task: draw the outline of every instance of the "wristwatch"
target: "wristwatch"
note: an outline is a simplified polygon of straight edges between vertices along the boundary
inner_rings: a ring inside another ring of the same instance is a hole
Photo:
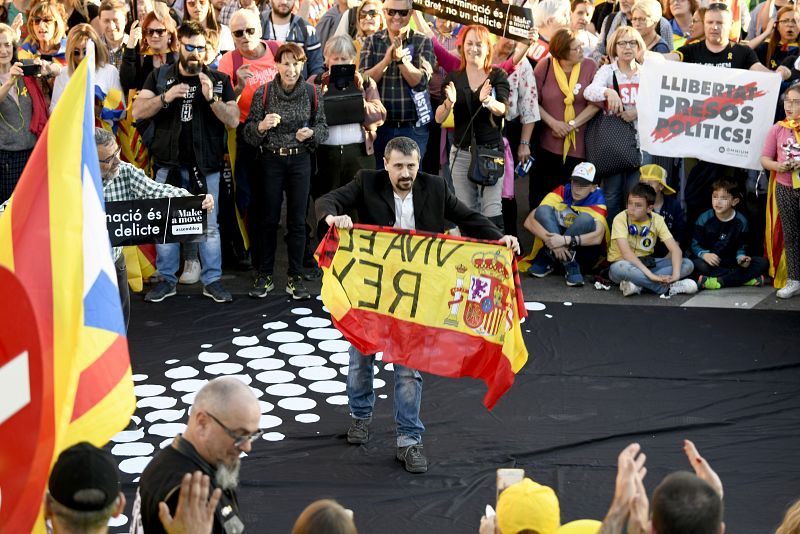
[[[569,122],[568,120],[568,125],[573,128],[576,128],[576,124],[575,120],[570,120]]]
[[[213,104],[221,101],[222,100],[221,96],[217,95],[218,94],[213,94],[212,98],[209,100],[209,104]]]

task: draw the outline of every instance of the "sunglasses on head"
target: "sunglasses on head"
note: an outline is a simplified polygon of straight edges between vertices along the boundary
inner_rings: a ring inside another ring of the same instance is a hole
[[[410,10],[408,9],[387,9],[386,11],[389,17],[393,17],[397,15],[401,17],[405,17],[409,15]]]
[[[378,11],[374,10],[365,10],[360,13],[359,18],[363,19],[364,18],[371,17],[369,18],[374,18],[378,16]]]
[[[166,33],[166,28],[148,28],[146,31],[147,35],[152,36],[156,35],[160,36]]]
[[[707,9],[710,11],[727,11],[729,10],[729,6],[727,4],[719,2],[720,3],[713,3],[709,4]]]
[[[245,33],[249,36],[253,36],[256,32],[256,28],[248,28],[244,29],[231,31],[232,35],[236,38],[242,38],[245,34]]]
[[[53,23],[56,21],[52,18],[46,17],[32,17],[33,22],[34,24],[47,23]]]
[[[192,52],[196,51],[201,53],[205,52],[207,46],[203,45],[195,45],[184,43],[182,43],[182,44],[186,51],[191,53]]]

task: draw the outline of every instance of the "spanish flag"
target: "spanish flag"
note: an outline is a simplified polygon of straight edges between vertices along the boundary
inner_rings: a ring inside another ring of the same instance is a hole
[[[0,470],[2,489],[0,524],[5,532],[45,532],[40,509],[50,468],[61,450],[84,439],[100,447],[129,423],[135,404],[129,356],[110,245],[106,227],[101,177],[94,139],[94,53],[92,49],[75,72],[31,156],[5,214],[0,219],[0,264],[17,278],[28,294],[41,346],[39,361],[30,361],[28,379],[19,380],[4,395],[27,394],[28,402],[0,422]],[[20,441],[34,435],[27,463],[14,453]],[[20,421],[25,421],[23,434],[18,431]],[[2,305],[15,307],[13,300]]]
[[[331,227],[315,253],[323,273],[322,300],[330,312],[335,325],[353,346],[363,353],[370,354],[382,351],[384,360],[441,376],[479,378],[487,384],[489,390],[482,401],[489,410],[513,384],[515,375],[526,363],[528,354],[521,334],[520,319],[527,315],[513,252],[497,244],[465,238],[357,224],[352,230],[341,230]]]
[[[781,220],[779,215],[775,193],[776,185],[775,172],[770,172],[768,185],[767,204],[767,219],[765,227],[765,255],[769,262],[769,275],[774,279],[773,286],[779,289],[785,286],[788,276],[787,271],[786,256],[784,248],[784,237]]]

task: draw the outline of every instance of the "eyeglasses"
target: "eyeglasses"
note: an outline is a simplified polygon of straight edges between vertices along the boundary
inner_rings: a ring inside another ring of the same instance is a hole
[[[359,14],[359,18],[361,19],[368,18],[375,18],[379,15],[377,10],[364,10]]]
[[[796,106],[800,105],[800,99],[785,99],[784,101],[784,105]]]
[[[633,17],[635,18],[631,18],[631,22],[634,23],[647,23],[650,19],[646,17]]]
[[[577,45],[572,47],[570,47],[570,50],[574,52],[583,52],[584,47],[583,47],[582,43],[581,45]]]
[[[194,45],[186,43],[182,43],[182,44],[186,51],[191,53],[192,52],[196,51],[200,53],[206,52],[205,51],[207,46],[203,45]]]
[[[73,56],[76,57],[81,57],[86,55],[86,50],[85,48],[83,49],[74,49],[72,53]]]
[[[55,22],[55,19],[47,17],[32,17],[32,20],[34,24],[51,24]]]
[[[408,16],[410,11],[409,9],[386,9],[386,12],[389,17],[394,17],[398,15],[403,18]]]
[[[617,41],[616,45],[622,48],[638,48],[639,44],[638,41],[634,40],[631,40],[627,41]]]
[[[710,11],[728,11],[729,9],[728,5],[724,3],[711,3],[710,5],[709,3],[707,10]]]
[[[114,153],[110,156],[107,158],[103,159],[99,159],[99,163],[104,164],[110,164],[119,156],[121,149],[122,148],[118,146]]]
[[[797,25],[797,21],[794,19],[784,19],[782,20],[778,20],[779,24],[792,25]]]
[[[242,38],[245,34],[245,33],[249,36],[253,36],[256,32],[256,28],[248,28],[239,30],[234,30],[230,33],[236,38]]]
[[[147,35],[151,36],[155,36],[156,35],[161,36],[167,32],[166,28],[148,28],[146,31]]]
[[[251,443],[261,437],[265,432],[266,430],[260,429],[251,434],[241,435],[237,434],[225,425],[217,418],[209,412],[206,412],[208,416],[221,426],[228,436],[232,438],[234,441],[233,445],[238,448],[247,442]]]

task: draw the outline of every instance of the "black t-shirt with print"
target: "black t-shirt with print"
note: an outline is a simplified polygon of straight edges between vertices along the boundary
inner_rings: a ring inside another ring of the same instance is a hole
[[[755,51],[745,45],[734,43],[729,43],[727,47],[718,53],[711,52],[707,47],[705,41],[694,42],[696,43],[687,44],[676,51],[681,57],[683,62],[711,66],[743,69],[748,70],[755,64],[759,62]]]
[[[191,122],[195,111],[195,106],[203,105],[201,99],[205,98],[202,94],[200,80],[199,76],[188,76],[179,75],[179,83],[186,83],[189,87],[187,97],[175,100],[180,106],[179,119],[181,123],[181,130],[179,140],[179,160],[182,166],[190,169],[195,163],[193,135]]]

